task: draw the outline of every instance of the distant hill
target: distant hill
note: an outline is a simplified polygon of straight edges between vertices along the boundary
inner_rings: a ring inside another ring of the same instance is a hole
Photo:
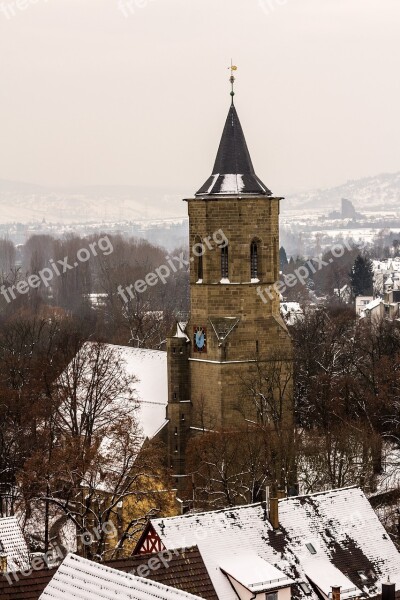
[[[43,221],[66,224],[108,221],[145,221],[180,219],[187,216],[187,208],[182,198],[187,197],[188,191],[180,189],[171,190],[133,186],[93,186],[53,187],[27,183],[0,180],[0,223]],[[352,181],[336,187],[288,195],[284,204],[284,210],[317,210],[326,212],[340,207],[341,198],[345,198],[352,201],[357,211],[361,213],[365,210],[387,210],[400,211],[400,172],[392,174],[384,174]]]
[[[49,187],[33,184],[0,180],[0,223],[41,221],[45,218],[47,222],[64,223],[80,223],[85,222],[133,220],[135,221],[161,219],[181,218],[187,215],[187,208],[181,200],[185,195],[185,190],[170,190],[132,186],[88,186],[63,188],[59,187]]]
[[[342,197],[352,201],[357,211],[361,212],[364,210],[374,211],[387,210],[400,211],[400,172],[390,174],[383,174],[356,180],[351,180],[346,183],[336,187],[320,190],[315,190],[298,194],[287,195],[284,207],[286,209],[316,209],[314,210],[339,209]]]

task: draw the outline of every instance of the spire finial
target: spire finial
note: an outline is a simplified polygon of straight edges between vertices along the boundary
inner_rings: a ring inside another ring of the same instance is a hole
[[[235,96],[234,87],[235,79],[234,72],[237,71],[238,67],[234,65],[232,59],[231,60],[231,65],[229,68],[231,71],[230,84],[231,82],[231,92],[230,94],[232,98],[232,103],[233,105],[234,94]]]

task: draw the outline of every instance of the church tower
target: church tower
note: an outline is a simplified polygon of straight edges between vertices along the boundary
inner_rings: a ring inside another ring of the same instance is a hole
[[[169,463],[176,477],[176,484],[180,487],[179,476],[185,476],[185,450],[189,437],[203,431],[234,427],[247,420],[257,420],[256,409],[244,415],[240,408],[240,383],[254,373],[255,366],[270,363],[278,354],[291,360],[292,353],[291,340],[280,314],[280,297],[273,287],[279,278],[279,208],[282,197],[275,196],[256,175],[234,103],[232,90],[232,101],[223,132],[212,174],[193,197],[188,199],[190,258],[190,316],[188,324],[178,324],[178,331],[168,341],[169,389],[168,420],[168,438]],[[267,288],[268,293],[259,294]],[[288,386],[287,395],[292,394]]]

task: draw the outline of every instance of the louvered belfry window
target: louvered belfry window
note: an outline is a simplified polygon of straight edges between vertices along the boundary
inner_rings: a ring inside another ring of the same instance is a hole
[[[256,241],[251,242],[250,256],[251,274],[251,279],[255,279],[258,278],[258,245]]]
[[[229,268],[228,250],[228,246],[226,246],[221,248],[221,277],[227,279],[228,279],[229,273],[228,266]]]

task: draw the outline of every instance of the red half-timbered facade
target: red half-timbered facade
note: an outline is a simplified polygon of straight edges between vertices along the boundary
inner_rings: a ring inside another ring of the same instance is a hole
[[[164,545],[153,527],[149,522],[138,542],[134,552],[135,555],[142,554],[148,554],[161,552],[166,549]]]

